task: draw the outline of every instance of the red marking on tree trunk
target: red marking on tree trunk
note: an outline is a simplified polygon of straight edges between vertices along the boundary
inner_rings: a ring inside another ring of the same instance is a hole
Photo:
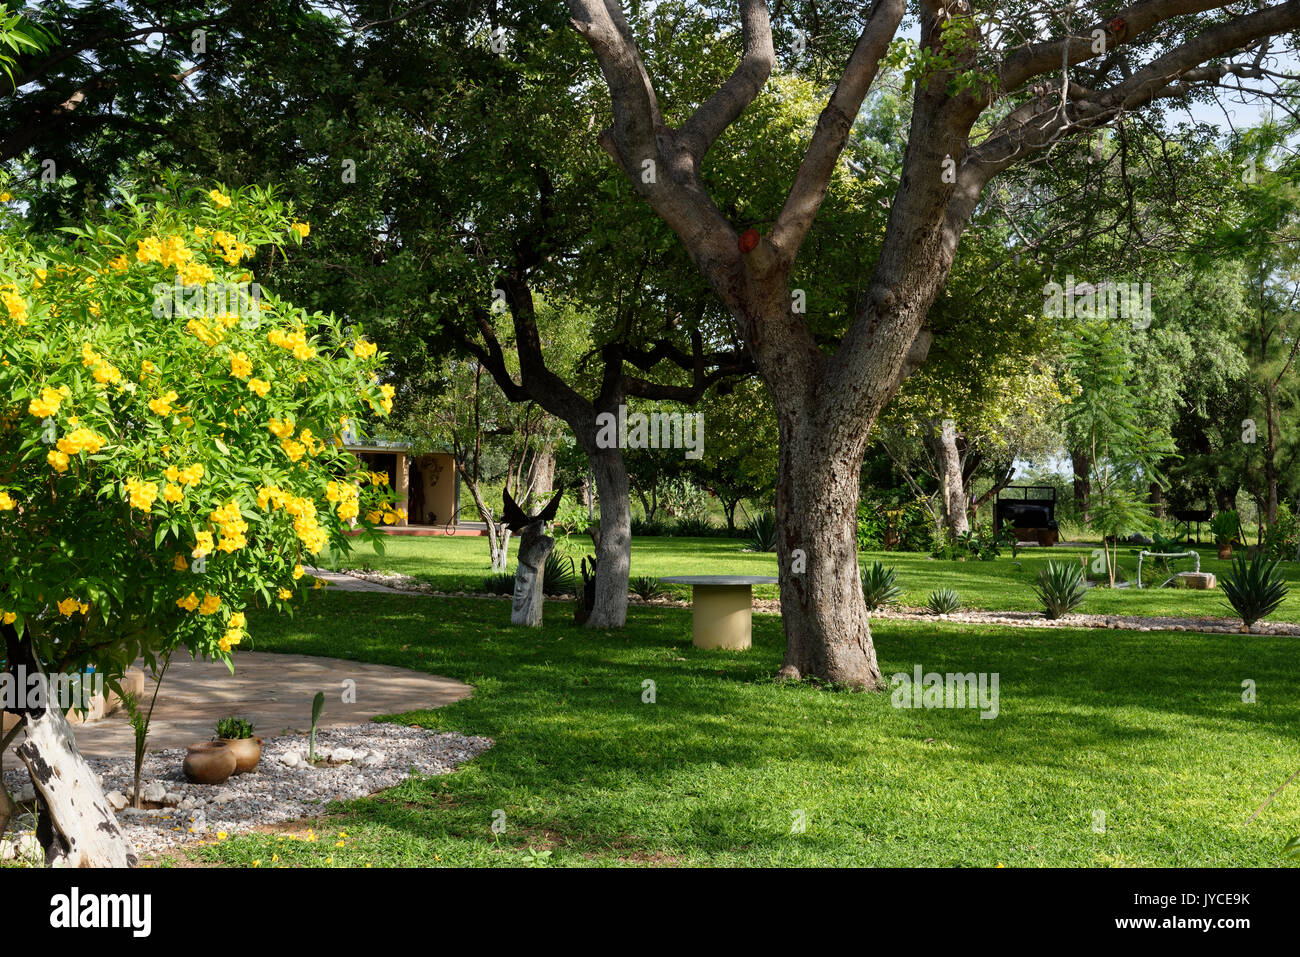
[[[738,239],[738,247],[741,253],[746,254],[750,252],[757,247],[760,239],[760,233],[755,229],[751,228],[742,233]]]

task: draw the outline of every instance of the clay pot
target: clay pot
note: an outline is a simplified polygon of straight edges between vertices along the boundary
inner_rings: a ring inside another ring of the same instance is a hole
[[[182,768],[185,777],[194,784],[215,785],[222,783],[235,772],[237,761],[235,753],[224,740],[198,743],[190,746]]]
[[[1233,547],[1230,543],[1218,546],[1218,558],[1224,560],[1230,559],[1232,557]]]
[[[222,743],[226,744],[236,757],[235,775],[249,772],[255,769],[259,763],[262,749],[262,742],[260,738],[250,738],[234,739],[224,738],[218,740]]]

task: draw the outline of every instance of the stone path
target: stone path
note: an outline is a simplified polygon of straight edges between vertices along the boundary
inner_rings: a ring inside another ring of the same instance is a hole
[[[305,572],[327,583],[326,588],[337,591],[382,593],[395,594],[411,594],[411,590],[392,588],[378,582],[370,581],[347,574],[311,567],[307,567]]]
[[[252,721],[260,738],[310,730],[312,700],[319,690],[327,695],[319,727],[328,728],[361,724],[378,715],[441,707],[472,695],[472,687],[456,680],[397,667],[302,655],[246,652],[235,654],[233,676],[222,663],[189,660],[180,655],[174,659],[164,679],[153,716],[149,738],[149,751],[179,748],[211,739],[217,719],[234,714]],[[79,750],[86,756],[117,758],[134,753],[134,737],[124,709],[109,717],[74,727]],[[154,683],[146,677],[144,703],[153,695]],[[345,686],[354,689],[355,703],[344,703]],[[9,752],[4,761],[9,768],[19,759]]]

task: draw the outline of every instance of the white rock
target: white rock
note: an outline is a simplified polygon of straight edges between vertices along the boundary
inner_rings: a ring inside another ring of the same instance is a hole
[[[370,767],[378,766],[383,764],[385,760],[384,755],[377,751],[371,751],[361,759],[363,764]]]
[[[116,811],[120,811],[127,807],[129,802],[125,795],[120,792],[115,790],[105,795],[105,799],[112,809]]]
[[[347,748],[336,748],[331,753],[330,760],[338,762],[350,762],[356,759],[356,753],[353,749]]]
[[[143,800],[153,803],[161,803],[166,794],[166,788],[162,783],[154,781],[143,785],[141,792],[141,796]]]
[[[17,856],[25,858],[30,861],[40,862],[44,860],[44,851],[39,841],[34,834],[26,834],[20,836],[17,843]]]
[[[180,810],[184,810],[187,811],[193,809],[196,805],[195,799],[190,798],[185,798],[178,806]]]
[[[296,751],[290,751],[281,756],[281,761],[288,767],[296,767],[300,765],[302,761],[301,755]]]
[[[0,840],[0,860],[13,860],[16,856],[17,850],[14,844],[7,840]]]
[[[181,805],[184,797],[179,793],[175,792],[166,792],[161,800],[163,804],[169,807],[177,807]]]
[[[237,795],[232,791],[228,789],[223,789],[212,798],[211,802],[215,804],[223,804],[228,803],[237,799]]]
[[[18,804],[29,803],[34,800],[36,796],[34,786],[29,783],[18,790],[13,799]]]

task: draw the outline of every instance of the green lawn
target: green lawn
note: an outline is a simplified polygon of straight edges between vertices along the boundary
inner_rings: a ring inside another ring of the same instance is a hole
[[[944,585],[956,589],[967,607],[997,610],[1039,610],[1033,587],[1038,569],[1049,560],[1078,561],[1080,554],[1092,559],[1092,548],[1024,548],[1016,560],[1007,552],[994,561],[936,561],[924,553],[882,552],[862,553],[862,565],[877,559],[896,568],[905,604],[921,606],[931,590]],[[328,564],[399,572],[420,578],[445,591],[482,591],[484,578],[490,574],[487,539],[470,537],[391,537],[385,539],[385,554],[379,556],[369,545],[358,545],[350,556]],[[722,573],[776,575],[776,555],[744,552],[741,541],[717,538],[641,537],[633,540],[631,575],[655,576]],[[1081,611],[1108,614],[1233,617],[1220,589],[1213,592],[1147,588],[1141,589],[1092,589]],[[1279,567],[1293,589],[1273,619],[1300,622],[1300,562],[1285,562]],[[1202,547],[1200,569],[1223,576],[1231,562],[1218,560],[1214,548]],[[1127,547],[1120,549],[1119,566],[1133,572],[1137,560]],[[777,586],[759,586],[754,590],[757,597],[777,598]],[[668,589],[681,597],[689,597],[687,586],[672,586]],[[1177,568],[1191,569],[1191,560],[1184,560]]]
[[[755,647],[746,653],[705,652],[690,645],[689,613],[677,608],[633,608],[626,632],[598,633],[573,627],[568,603],[547,603],[547,627],[533,632],[507,628],[508,605],[501,601],[338,593],[321,595],[294,619],[252,614],[249,627],[258,650],[317,654],[392,664],[459,678],[476,686],[475,697],[444,709],[411,713],[397,719],[431,728],[492,736],[497,746],[453,775],[409,781],[388,793],[334,807],[317,844],[248,835],[194,851],[199,858],[228,864],[297,865],[518,865],[529,849],[550,850],[549,864],[1101,866],[1275,866],[1281,846],[1300,829],[1300,788],[1286,790],[1253,825],[1246,818],[1299,763],[1300,689],[1295,685],[1295,639],[1181,633],[989,628],[901,621],[876,623],[883,671],[998,672],[1001,716],[983,721],[974,710],[902,710],[886,694],[853,694],[774,682],[783,644],[779,617],[755,616]],[[1256,682],[1259,703],[1241,702],[1245,679]],[[656,704],[641,702],[646,680],[656,683]],[[505,812],[505,833],[490,830],[497,810]],[[806,832],[790,833],[798,813],[806,815]],[[1105,832],[1094,832],[1095,812],[1104,812]],[[303,688],[304,711],[315,689]]]

